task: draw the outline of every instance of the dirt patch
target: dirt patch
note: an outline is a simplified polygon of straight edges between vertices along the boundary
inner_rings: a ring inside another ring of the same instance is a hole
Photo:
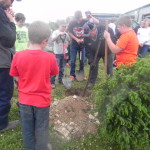
[[[78,139],[82,137],[88,133],[96,133],[97,129],[97,124],[99,124],[99,122],[96,118],[97,113],[95,113],[95,115],[90,114],[90,111],[93,109],[93,105],[88,102],[85,98],[79,97],[75,95],[73,96],[69,96],[62,100],[56,101],[52,104],[50,115],[50,119],[51,123],[54,127],[54,130],[58,132],[61,137],[67,140],[68,140],[72,138],[76,138]]]
[[[78,89],[67,89],[66,92],[67,97],[68,96],[73,95],[82,96],[84,89],[80,88]],[[90,92],[86,91],[85,96],[86,97],[88,97],[92,94]]]

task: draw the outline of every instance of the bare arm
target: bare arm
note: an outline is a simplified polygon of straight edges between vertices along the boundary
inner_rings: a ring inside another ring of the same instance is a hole
[[[99,24],[99,20],[91,15],[90,13],[88,16],[88,18],[89,18],[93,20],[93,24],[94,22],[97,26]]]

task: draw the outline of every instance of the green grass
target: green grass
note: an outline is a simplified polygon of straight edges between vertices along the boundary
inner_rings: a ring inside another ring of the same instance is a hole
[[[57,136],[53,131],[52,127],[50,130],[51,139],[50,140],[52,144],[53,148],[53,150],[79,150],[79,146],[80,148],[80,150],[106,150],[110,148],[109,144],[101,139],[100,138],[98,134],[93,136],[94,135],[89,135],[82,140],[80,141],[71,141],[67,142],[60,139]],[[23,144],[21,130],[19,125],[18,127],[13,130],[9,131],[6,131],[2,133],[0,133],[0,150],[23,150]],[[10,120],[19,120],[18,109],[16,102],[18,97],[17,90],[16,88],[14,91],[14,94],[12,100],[12,105],[11,110],[9,116]],[[57,88],[53,90],[52,94],[53,98],[53,101],[62,99],[66,97],[66,90],[63,85],[56,84]],[[104,78],[104,69],[102,61],[100,61],[99,74],[97,82],[102,82]],[[84,88],[86,83],[86,81],[80,82],[74,81],[73,84],[73,88]],[[85,70],[85,74],[88,78],[89,65],[86,65]],[[88,99],[91,101],[93,100],[94,92],[94,89],[90,90],[90,92],[93,93],[93,95]],[[67,74],[69,74],[69,68],[67,68]]]

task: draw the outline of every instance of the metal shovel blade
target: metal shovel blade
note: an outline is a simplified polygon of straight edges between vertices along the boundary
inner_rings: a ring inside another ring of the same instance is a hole
[[[70,89],[72,86],[72,79],[71,81],[70,77],[66,76],[67,77],[63,77],[62,81],[64,86],[66,87],[64,88]]]
[[[84,71],[82,70],[76,70],[76,77],[77,81],[83,81],[84,79]]]

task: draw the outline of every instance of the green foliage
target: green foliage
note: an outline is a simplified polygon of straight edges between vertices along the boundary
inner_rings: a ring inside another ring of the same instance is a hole
[[[105,82],[101,83],[97,85],[96,99],[97,107],[99,112],[99,116],[101,124],[100,128],[102,132],[110,141],[116,145],[118,145],[118,149],[123,150],[131,150],[138,149],[147,150],[150,145],[150,63],[149,59],[141,60],[131,68],[123,68],[117,71],[116,72],[113,79],[109,79]]]

